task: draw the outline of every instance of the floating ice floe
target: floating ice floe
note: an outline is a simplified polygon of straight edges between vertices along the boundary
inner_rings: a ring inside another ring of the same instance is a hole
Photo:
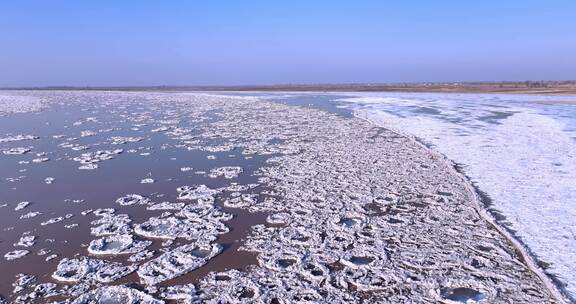
[[[145,222],[134,226],[134,232],[138,235],[149,238],[156,238],[172,240],[178,238],[184,238],[190,240],[197,240],[212,241],[216,239],[216,235],[228,232],[228,228],[221,222],[202,218],[192,219],[183,219],[175,217],[160,218],[156,217],[151,217]]]
[[[193,200],[197,199],[204,200],[208,200],[213,199],[213,196],[219,193],[219,191],[208,187],[205,185],[200,185],[195,187],[187,186],[178,187],[177,189],[178,195],[178,199],[185,200]]]
[[[158,300],[143,292],[126,286],[104,286],[84,294],[72,301],[72,304],[94,304],[96,303],[103,304],[163,304],[165,301]]]
[[[144,178],[146,179],[142,179],[140,183],[143,184],[150,184],[155,182],[155,180],[151,178]]]
[[[143,250],[147,247],[153,243],[150,241],[145,241],[135,240],[132,235],[112,235],[91,241],[88,247],[88,253],[96,255],[109,255],[132,254],[137,253]]]
[[[90,130],[84,130],[86,131],[81,131],[80,136],[82,137],[86,137],[98,135],[96,134],[98,133]]]
[[[60,222],[65,219],[63,218],[65,217],[55,217],[57,218],[52,218],[48,220],[41,223],[42,227],[43,226],[56,223]]]
[[[91,234],[101,237],[102,236],[114,235],[123,234],[129,234],[132,230],[130,225],[131,220],[127,214],[120,214],[116,215],[112,214],[102,214],[100,219],[90,222],[95,227],[91,227]],[[93,214],[97,214],[95,210]]]
[[[185,274],[204,265],[210,259],[219,254],[222,250],[222,246],[215,244],[190,244],[175,248],[150,261],[143,264],[138,268],[137,272],[142,282],[147,285],[155,285],[159,283]]]
[[[181,166],[180,171],[184,172],[188,172],[193,170],[193,168],[191,167],[182,167]]]
[[[224,201],[224,206],[232,208],[247,208],[255,204],[256,204],[257,200],[258,194],[244,194],[236,193],[236,195],[235,196],[233,192],[232,196]]]
[[[1,151],[6,155],[22,155],[27,153],[31,151],[31,149],[29,148],[20,147],[16,148],[12,148]]]
[[[230,179],[238,177],[243,171],[244,170],[240,167],[236,166],[224,166],[226,167],[221,167],[212,169],[210,172],[209,177],[214,178],[216,178],[220,176],[224,176],[226,179]]]
[[[19,243],[15,243],[14,246],[29,247],[33,246],[35,243],[36,237],[33,235],[23,235],[18,242]]]
[[[185,285],[169,286],[163,290],[160,296],[162,299],[174,301],[179,301],[187,303],[191,303],[198,302],[200,300],[198,296],[199,292],[196,288],[194,284],[189,284]]]
[[[60,261],[55,272],[52,274],[52,278],[59,281],[66,282],[75,283],[83,281],[90,282],[111,283],[131,273],[137,268],[133,265],[125,266],[119,263],[112,262],[108,262],[100,260],[83,257],[79,258],[65,258]]]
[[[132,137],[114,136],[116,137],[112,137],[109,139],[113,142],[111,143],[117,145],[121,144],[132,143],[141,141],[144,138],[140,137]]]
[[[52,184],[55,180],[55,178],[53,177],[48,177],[44,179],[44,182],[47,184]]]
[[[58,257],[58,255],[57,254],[53,254],[48,256],[45,258],[46,263],[47,262],[54,259]]]
[[[30,202],[24,201],[17,204],[19,205],[16,206],[14,210],[17,211],[21,210],[25,208],[30,205]]]
[[[162,202],[160,203],[155,204],[147,206],[147,210],[180,210],[187,204],[183,203],[176,203],[166,202]]]
[[[30,253],[28,250],[15,250],[5,254],[4,257],[7,260],[13,260],[21,258],[25,256]]]
[[[13,293],[19,293],[30,286],[32,284],[36,281],[36,277],[32,275],[24,274],[18,274],[16,277],[16,281],[12,284],[13,288],[14,286]]]
[[[21,214],[20,219],[27,219],[35,217],[41,214],[41,212],[35,211],[34,212],[30,212],[22,215]]]
[[[150,203],[150,200],[147,198],[137,194],[129,194],[117,199],[116,202],[117,203],[123,206],[127,206],[137,204],[141,205],[145,205]]]
[[[99,150],[95,152],[84,153],[77,157],[74,157],[73,160],[80,163],[81,165],[78,169],[85,170],[97,169],[98,165],[96,163],[107,160],[113,159],[115,155],[120,154],[124,151],[121,149],[111,150]]]
[[[20,135],[11,136],[2,138],[0,138],[0,143],[17,142],[17,141],[32,140],[38,139],[41,137],[37,136],[29,135],[24,135],[20,134]]]
[[[31,161],[34,163],[41,163],[49,161],[50,159],[46,157],[42,157],[44,158],[36,158]]]
[[[99,165],[97,164],[88,164],[80,166],[77,168],[80,170],[94,170],[99,168]]]

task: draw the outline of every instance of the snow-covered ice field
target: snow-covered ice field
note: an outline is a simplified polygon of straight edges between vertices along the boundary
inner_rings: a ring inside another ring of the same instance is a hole
[[[463,167],[464,171],[478,187],[490,197],[494,208],[504,214],[506,222],[539,259],[550,265],[548,272],[558,276],[572,293],[576,292],[576,192],[576,106],[567,102],[575,101],[576,97],[477,94],[367,93],[351,93],[349,97],[337,99],[340,106],[354,110],[356,115],[378,124],[418,138]]]

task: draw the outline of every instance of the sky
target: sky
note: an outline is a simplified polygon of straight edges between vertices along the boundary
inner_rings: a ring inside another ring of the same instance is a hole
[[[33,86],[243,85],[250,84],[353,83],[476,81],[562,80],[576,79],[576,1],[572,0],[394,1],[349,0],[235,1],[128,1],[0,0],[0,87]]]

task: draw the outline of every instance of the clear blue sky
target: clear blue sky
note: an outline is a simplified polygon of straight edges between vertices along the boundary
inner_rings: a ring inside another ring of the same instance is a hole
[[[576,79],[576,1],[572,0],[396,1],[316,1],[312,0],[302,1],[107,1],[7,0],[0,2],[0,86],[91,85],[164,85],[370,82]]]

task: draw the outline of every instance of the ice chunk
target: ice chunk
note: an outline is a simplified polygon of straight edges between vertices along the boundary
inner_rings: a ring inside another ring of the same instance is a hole
[[[43,158],[36,158],[31,161],[34,163],[39,163],[46,162],[50,160],[50,159],[45,157]]]
[[[210,172],[209,177],[214,178],[216,178],[220,176],[224,176],[226,179],[230,179],[238,177],[243,171],[244,170],[240,167],[236,166],[224,166],[226,167],[221,167],[213,169]]]
[[[127,254],[131,254],[139,252],[143,250],[153,242],[149,241],[140,241],[136,240],[130,235],[114,235],[91,241],[88,247],[88,252],[95,255],[106,255]]]
[[[5,150],[1,151],[6,155],[20,155],[25,154],[31,151],[31,149],[29,148],[20,147],[16,148],[12,148]]]
[[[7,260],[13,260],[21,258],[30,253],[29,252],[28,250],[14,250],[16,251],[12,251],[5,254],[4,257]]]
[[[140,183],[143,184],[150,184],[155,182],[155,180],[151,178],[144,178],[146,179],[142,179]]]
[[[21,210],[25,208],[30,205],[30,202],[24,201],[17,204],[19,205],[16,206],[14,210],[17,211]]]
[[[36,281],[36,277],[32,275],[24,274],[18,274],[16,277],[16,281],[12,284],[13,288],[14,286],[13,293],[18,293],[27,288],[33,283]]]
[[[179,187],[177,188],[178,194],[178,199],[184,200],[205,199],[212,199],[214,195],[218,194],[220,191],[209,188],[205,185],[200,185],[195,187],[185,186]]]
[[[24,235],[20,238],[19,242],[14,244],[14,246],[30,247],[34,245],[35,243],[36,237],[33,235]]]
[[[187,204],[183,203],[179,203],[161,202],[163,203],[158,203],[147,207],[147,210],[181,210]]]
[[[91,222],[91,224],[96,226],[91,228],[91,234],[98,236],[103,236],[121,234],[129,234],[132,229],[129,224],[131,220],[128,215],[124,214],[115,215],[103,213],[100,219]],[[93,213],[97,214],[98,210]]]
[[[65,258],[60,261],[55,272],[52,274],[52,278],[59,281],[72,283],[82,281],[93,282],[110,283],[131,273],[137,268],[134,266],[125,266],[119,263],[111,262],[107,262],[100,260],[82,257],[80,258]]]
[[[193,284],[183,285],[171,286],[167,287],[161,294],[162,298],[167,300],[187,302],[186,303],[200,302],[198,295],[199,292]]]
[[[40,212],[34,211],[36,212],[31,212],[24,214],[20,216],[20,219],[27,219],[35,217],[41,214],[41,212]]]
[[[0,138],[0,143],[4,143],[21,141],[28,140],[32,140],[40,138],[39,136],[28,135],[24,135],[20,134],[20,135],[6,137],[4,138]]]
[[[188,244],[176,248],[152,260],[141,265],[137,271],[143,283],[147,285],[155,285],[161,282],[180,276],[189,272],[202,266],[210,259],[218,254],[222,251],[222,246],[215,244]]]
[[[55,217],[57,218],[53,218],[43,222],[40,224],[43,226],[51,224],[57,223],[65,219],[62,217]]]
[[[143,250],[129,257],[128,260],[129,262],[133,262],[133,263],[137,262],[141,262],[150,258],[153,257],[154,253],[153,251],[145,250]]]
[[[129,194],[125,196],[117,199],[116,202],[117,203],[121,205],[126,206],[136,204],[145,205],[143,204],[147,204],[151,201],[149,199],[137,194]]]
[[[71,304],[163,304],[165,301],[158,300],[143,292],[126,286],[104,286],[82,295],[74,300]]]
[[[79,166],[78,169],[81,170],[93,170],[99,168],[98,164],[87,164],[85,165]]]

